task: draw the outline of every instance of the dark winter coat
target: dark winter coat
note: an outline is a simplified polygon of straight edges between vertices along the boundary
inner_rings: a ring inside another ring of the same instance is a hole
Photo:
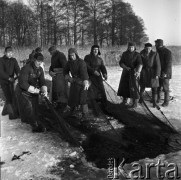
[[[30,62],[32,63],[27,64],[21,69],[19,77],[19,85],[22,91],[24,91],[28,93],[27,91],[30,86],[34,86],[36,88],[41,88],[41,87],[46,85],[45,80],[44,73],[42,67],[37,68],[34,63],[35,62]]]
[[[64,75],[69,75],[70,72],[71,74],[71,75],[74,80],[74,82],[72,82],[70,87],[69,96],[68,105],[71,106],[82,105],[87,103],[87,90],[84,90],[82,83],[84,80],[88,80],[89,78],[88,74],[87,69],[86,63],[81,59],[77,57],[77,59],[75,60],[69,60],[66,65],[64,69]]]
[[[65,54],[57,50],[52,56],[51,59],[51,65],[49,69],[49,71],[54,71],[54,68],[64,68],[67,62],[66,56],[64,55]]]
[[[157,53],[153,51],[150,52],[148,56],[145,50],[142,50],[140,53],[142,60],[143,65],[140,78],[140,86],[143,87],[150,87],[152,88],[159,87],[159,79],[156,79],[156,76],[160,77],[161,68],[160,61],[158,53]]]
[[[119,63],[119,65],[123,64],[131,69],[132,70],[128,71],[125,69],[123,69],[119,85],[118,92],[118,96],[121,96],[125,98],[131,97],[132,98],[138,99],[139,97],[137,90],[138,86],[137,81],[134,77],[134,73],[135,69],[137,70],[140,66],[141,64],[142,66],[142,61],[141,57],[139,53],[135,51],[130,53],[128,49],[127,51],[123,52],[121,59]]]
[[[167,75],[167,79],[171,79],[172,77],[172,54],[170,50],[169,51],[166,47],[162,47],[158,49],[157,50],[158,54],[159,54],[161,66],[161,76],[163,73]]]
[[[87,66],[87,67],[89,78],[91,82],[91,86],[93,90],[94,94],[97,100],[98,99],[100,98],[105,100],[106,102],[106,95],[103,83],[102,75],[107,75],[107,71],[103,61],[101,57],[96,57],[93,55],[90,54],[85,56],[84,61],[86,62]],[[98,71],[100,74],[100,76],[97,76],[93,73],[96,71]]]
[[[14,77],[15,75],[18,76],[20,71],[20,68],[16,59],[14,58],[9,58],[5,56],[4,55],[1,59],[0,57],[0,82],[1,86],[3,84],[7,84],[9,83],[8,79],[11,77]]]

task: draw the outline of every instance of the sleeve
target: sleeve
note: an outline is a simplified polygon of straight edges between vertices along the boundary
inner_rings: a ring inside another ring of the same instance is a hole
[[[165,65],[165,69],[162,71],[166,74],[170,74],[172,63],[172,56],[171,51],[167,50],[164,56]]]
[[[20,72],[20,68],[16,59],[15,60],[15,73],[18,78]]]
[[[40,69],[41,73],[39,78],[40,86],[40,87],[45,86],[46,86],[46,83],[43,70],[41,66]]]
[[[2,59],[0,59],[0,78],[4,80],[7,80],[7,82],[9,78],[9,74],[8,73],[4,71]]]
[[[156,53],[155,58],[155,64],[156,68],[155,66],[156,71],[155,75],[158,76],[160,76],[161,72],[161,67],[159,55],[160,54]]]
[[[90,62],[89,55],[86,55],[84,59],[85,62],[87,66],[87,69],[88,73],[93,75],[94,73],[94,69],[91,67]]]
[[[21,69],[19,77],[19,85],[22,89],[27,91],[30,86],[29,81],[28,83],[29,73],[29,68],[26,66],[25,66]]]
[[[64,53],[60,53],[59,56],[59,60],[62,66],[63,69],[65,67],[67,63],[67,59]]]
[[[51,65],[50,65],[49,70],[50,71],[48,72],[53,71],[53,69]]]
[[[140,73],[142,69],[142,67],[143,65],[141,56],[138,52],[137,54],[136,67],[136,71]]]
[[[101,64],[100,68],[101,72],[104,76],[105,73],[107,76],[107,70],[102,59],[101,60]]]
[[[119,62],[120,67],[122,67],[122,63],[123,65],[125,61],[125,53],[124,51]]]
[[[67,62],[63,70],[63,72],[64,76],[69,75],[70,69],[70,64],[71,63]]]
[[[80,65],[80,74],[83,81],[86,80],[90,79],[89,78],[87,70],[87,66],[85,62],[84,63],[83,59]]]

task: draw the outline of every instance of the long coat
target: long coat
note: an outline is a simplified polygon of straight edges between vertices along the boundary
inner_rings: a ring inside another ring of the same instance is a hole
[[[39,122],[38,111],[39,96],[37,94],[33,94],[27,91],[30,86],[32,86],[36,88],[41,88],[41,87],[46,85],[44,74],[42,67],[36,68],[34,64],[34,62],[29,62],[31,63],[27,64],[21,69],[19,79],[18,85],[16,89],[16,94],[18,98],[18,104],[20,115],[22,122],[26,122],[32,125],[32,127],[37,126],[38,122]]]
[[[145,88],[146,87],[150,87],[152,88],[159,87],[159,79],[156,79],[156,76],[160,77],[161,68],[159,56],[157,52],[152,51],[147,55],[146,51],[144,50],[143,49],[140,53],[142,60],[143,65],[140,78],[140,86]]]
[[[87,67],[89,78],[91,82],[91,88],[93,89],[94,95],[96,99],[102,99],[106,104],[106,95],[103,83],[102,75],[107,75],[107,71],[103,61],[102,58],[98,56],[96,58],[94,55],[90,54],[85,56],[84,61],[86,62],[87,66]],[[97,76],[93,73],[96,71],[98,71],[100,74],[100,76]]]
[[[121,97],[127,98],[131,97],[132,98],[139,99],[139,94],[137,90],[138,88],[138,83],[134,76],[134,72],[142,65],[142,61],[141,57],[139,53],[135,51],[130,53],[128,49],[127,51],[123,52],[121,59],[119,63],[119,65],[123,64],[132,69],[129,71],[128,71],[125,69],[123,69],[119,85],[118,92],[118,96],[123,96]]]
[[[52,71],[56,73],[56,77],[55,75],[52,79],[52,101],[54,101],[62,103],[67,103],[68,99],[68,86],[64,78],[63,73],[63,69],[65,66],[67,62],[66,56],[61,52],[57,50],[52,56],[51,59],[51,65],[49,69],[49,71]]]
[[[157,50],[158,53],[160,58],[161,68],[161,76],[163,73],[167,75],[167,79],[171,79],[172,77],[172,55],[171,51],[167,49],[167,48],[163,46],[164,47],[162,47],[158,49]]]
[[[87,104],[87,90],[84,90],[83,83],[84,80],[88,80],[89,78],[87,70],[87,67],[85,62],[77,56],[77,59],[75,60],[69,60],[66,65],[64,69],[64,76],[69,75],[70,72],[74,81],[71,84],[69,94],[68,105],[72,107],[79,105],[82,105]]]

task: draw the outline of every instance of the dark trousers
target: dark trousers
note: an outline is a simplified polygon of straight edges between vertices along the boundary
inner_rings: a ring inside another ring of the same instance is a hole
[[[158,92],[162,91],[161,90],[162,87],[164,92],[169,92],[169,80],[171,79],[159,79],[159,83],[160,85],[158,89]]]

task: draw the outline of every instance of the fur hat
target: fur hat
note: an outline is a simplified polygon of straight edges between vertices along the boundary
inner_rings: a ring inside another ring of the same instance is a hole
[[[152,44],[150,43],[145,43],[145,47],[152,47]]]
[[[6,54],[8,52],[12,52],[13,50],[13,48],[11,46],[7,46],[5,49]]]
[[[133,42],[128,42],[128,47],[131,46],[137,47],[135,46],[137,45]]]
[[[35,60],[40,61],[44,61],[44,58],[42,54],[40,53],[36,53],[34,56]]]
[[[159,46],[163,46],[163,40],[162,39],[158,39],[154,41],[156,42],[155,43]]]
[[[70,48],[68,51],[68,53],[69,55],[73,53],[76,53],[74,54],[78,55],[78,53],[76,49],[74,48]]]
[[[99,47],[99,45],[93,45],[91,48],[91,54],[93,54],[93,50],[94,48],[98,48],[98,55],[101,55]]]
[[[48,50],[49,52],[54,51],[56,50],[56,46],[52,45],[54,46],[51,46]]]
[[[36,54],[37,53],[43,52],[42,51],[41,47],[37,47],[35,50]]]

